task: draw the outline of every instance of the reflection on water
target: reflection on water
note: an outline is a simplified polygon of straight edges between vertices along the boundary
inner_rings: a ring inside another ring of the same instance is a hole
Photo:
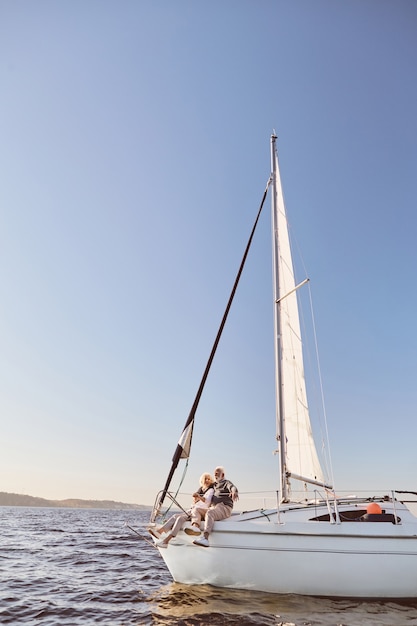
[[[279,615],[274,612],[276,607],[267,594],[257,593],[238,590],[224,590],[207,585],[193,586],[172,583],[163,587],[155,593],[152,599],[154,604],[153,611],[154,615],[170,620],[162,623],[180,624],[236,624],[257,625],[284,624]]]
[[[401,602],[361,601],[348,599],[313,598],[305,596],[272,594],[239,590],[229,590],[212,587],[208,585],[194,586],[172,583],[162,587],[149,599],[153,604],[153,613],[164,620],[156,623],[174,624],[226,624],[290,626],[351,626],[355,625],[372,626],[380,625],[385,626],[417,626],[417,602]]]
[[[154,618],[158,616],[162,619],[156,624],[230,624],[276,626],[351,626],[355,625],[372,626],[402,626],[417,626],[417,602],[383,602],[360,600],[321,598],[312,598],[308,596],[284,595],[271,594],[252,591],[221,589],[207,585],[197,586],[172,583],[162,587],[148,599],[152,602]]]

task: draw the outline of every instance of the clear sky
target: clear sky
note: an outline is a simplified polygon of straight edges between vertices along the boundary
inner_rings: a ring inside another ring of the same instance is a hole
[[[417,4],[412,0],[285,0],[213,0],[85,0],[0,0],[0,490],[54,498],[80,497],[152,504],[168,473],[171,458],[192,403],[269,174],[269,135],[277,130],[282,179],[290,221],[311,280],[336,486],[340,489],[417,489],[417,355],[416,322],[417,216]],[[277,488],[275,443],[269,215],[266,211],[196,418],[193,454],[184,488],[192,491],[200,474],[222,464],[243,493]]]

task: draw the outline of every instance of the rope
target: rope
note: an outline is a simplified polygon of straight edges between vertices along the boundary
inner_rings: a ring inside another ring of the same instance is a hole
[[[176,500],[181,487],[186,475],[186,473],[188,469],[188,465],[189,459],[187,458],[182,477],[179,484],[176,492],[174,496],[169,496],[172,498],[170,504],[163,515],[162,516],[162,520],[165,521],[169,512],[174,504],[176,504],[185,513],[186,512],[185,510]]]
[[[151,546],[156,548],[155,544],[150,540],[146,537],[137,531],[126,522],[125,521],[125,526],[128,528],[142,539]]]

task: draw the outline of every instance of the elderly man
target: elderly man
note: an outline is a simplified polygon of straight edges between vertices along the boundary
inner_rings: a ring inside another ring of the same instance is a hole
[[[234,484],[225,478],[225,471],[223,467],[216,467],[214,474],[215,481],[214,486],[214,494],[212,498],[211,504],[205,514],[204,532],[203,536],[196,539],[193,543],[200,546],[209,547],[208,537],[212,530],[215,521],[219,521],[227,518],[231,516],[234,502],[238,500],[238,491]]]

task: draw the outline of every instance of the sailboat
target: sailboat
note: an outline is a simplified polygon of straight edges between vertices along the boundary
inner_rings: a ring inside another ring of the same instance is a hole
[[[219,587],[316,596],[370,598],[417,598],[417,521],[405,495],[413,492],[391,491],[381,496],[339,496],[323,469],[314,440],[309,412],[304,375],[303,352],[298,305],[299,292],[306,281],[296,284],[277,154],[277,139],[274,133],[271,138],[271,172],[262,200],[221,324],[191,410],[175,450],[165,486],[157,495],[150,520],[150,529],[163,514],[164,502],[178,504],[176,493],[171,488],[171,481],[180,462],[190,456],[194,423],[199,402],[240,278],[266,196],[270,193],[272,209],[274,334],[276,381],[276,414],[278,450],[280,467],[275,507],[234,513],[226,520],[216,522],[210,537],[210,548],[203,548],[193,543],[193,538],[183,531],[160,552],[174,580],[184,584],[207,584]],[[309,497],[293,497],[293,486],[298,483]]]

